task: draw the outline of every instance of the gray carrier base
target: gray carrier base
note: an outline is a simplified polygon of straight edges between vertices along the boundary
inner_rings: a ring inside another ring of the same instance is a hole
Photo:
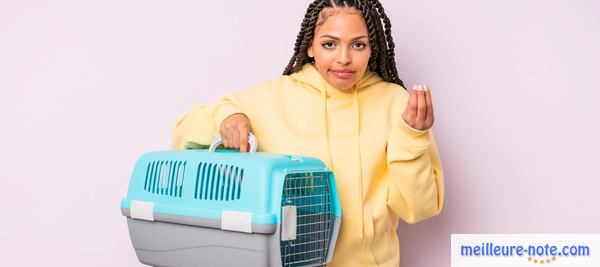
[[[153,266],[170,267],[224,266],[240,266],[249,267],[282,266],[282,260],[280,252],[280,230],[277,226],[274,234],[246,233],[180,224],[156,221],[148,221],[129,218],[127,220],[130,236],[138,258],[142,263]],[[316,264],[304,265],[297,262],[289,266],[323,266],[323,264]],[[339,229],[340,220],[335,220],[333,230],[337,233]],[[330,243],[329,251],[334,252],[335,241]],[[331,261],[332,253],[329,253],[326,263]]]

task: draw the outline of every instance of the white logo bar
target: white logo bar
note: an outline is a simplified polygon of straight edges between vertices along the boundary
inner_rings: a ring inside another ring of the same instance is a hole
[[[600,267],[600,234],[586,234],[568,235],[556,234],[552,235],[547,234],[451,234],[451,267],[491,266],[532,267],[538,266],[561,267]]]

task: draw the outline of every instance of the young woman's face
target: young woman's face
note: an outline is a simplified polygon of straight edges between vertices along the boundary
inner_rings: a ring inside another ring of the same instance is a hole
[[[371,54],[371,47],[369,41],[367,27],[363,17],[356,9],[350,8],[327,8],[322,11],[326,16],[324,23],[316,27],[314,35],[313,41],[307,52],[309,57],[313,57],[318,71],[325,80],[332,86],[342,91],[349,89],[361,79],[367,68],[369,59]]]

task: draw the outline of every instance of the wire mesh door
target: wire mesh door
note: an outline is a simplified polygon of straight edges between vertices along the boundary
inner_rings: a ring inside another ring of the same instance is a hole
[[[332,214],[330,187],[328,173],[324,172],[310,172],[306,173],[296,173],[287,175],[284,184],[282,199],[282,207],[287,206],[296,206],[297,215],[296,240],[280,241],[282,266],[292,266],[323,265],[325,262],[333,229],[334,217]]]

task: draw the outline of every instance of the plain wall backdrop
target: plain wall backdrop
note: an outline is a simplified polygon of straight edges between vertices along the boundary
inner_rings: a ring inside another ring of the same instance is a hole
[[[119,201],[125,196],[130,175],[137,157],[145,151],[170,149],[170,132],[177,118],[195,104],[212,102],[227,92],[241,90],[281,74],[291,55],[295,38],[309,1],[262,0],[258,1],[80,1],[0,0],[0,167],[0,249],[4,266],[139,266],[129,239],[125,218],[120,214]],[[425,83],[431,84],[436,117],[434,128],[445,172],[446,191],[445,208],[440,216],[415,225],[400,224],[401,266],[450,266],[450,233],[600,233],[600,176],[598,172],[600,93],[600,2],[591,0],[557,1],[512,0],[498,1],[382,1],[392,22],[399,73],[406,84]]]

